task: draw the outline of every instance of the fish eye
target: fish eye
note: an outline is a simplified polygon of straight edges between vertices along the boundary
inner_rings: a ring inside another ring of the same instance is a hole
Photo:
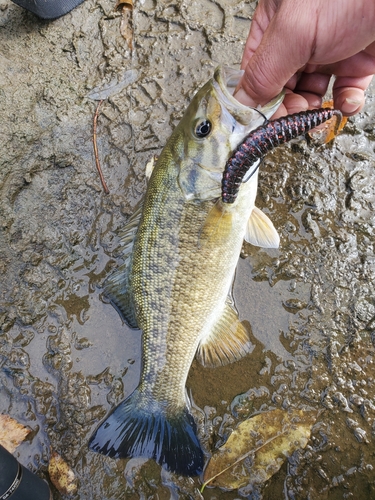
[[[195,135],[199,138],[203,138],[209,135],[211,131],[212,126],[210,121],[208,120],[203,120],[196,125],[195,130]]]

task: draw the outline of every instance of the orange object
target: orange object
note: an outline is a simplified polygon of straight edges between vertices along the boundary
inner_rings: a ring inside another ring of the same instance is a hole
[[[328,120],[323,124],[307,133],[308,137],[316,143],[326,144],[334,140],[344,127],[347,122],[347,117],[342,116],[341,119],[337,116],[335,116]],[[323,108],[328,108],[333,109],[333,100],[325,101],[322,105]]]

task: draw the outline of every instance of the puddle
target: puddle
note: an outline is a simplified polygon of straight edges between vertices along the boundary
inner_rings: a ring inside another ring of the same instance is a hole
[[[51,447],[63,455],[75,472],[79,488],[73,500],[199,498],[200,480],[173,476],[150,461],[109,459],[87,451],[87,441],[93,430],[110,409],[136,388],[141,366],[140,333],[125,327],[116,311],[101,299],[101,282],[121,260],[117,236],[145,189],[145,163],[162,148],[195,90],[210,77],[217,64],[239,65],[254,3],[225,1],[221,4],[146,0],[135,6],[132,52],[120,32],[121,15],[109,0],[87,0],[64,18],[51,22],[40,21],[7,0],[0,0],[1,117],[3,146],[0,158],[0,410],[33,429],[29,439],[15,452],[20,461],[45,478]],[[257,204],[271,218],[281,237],[280,249],[267,251],[245,245],[234,285],[234,296],[241,320],[250,329],[254,350],[239,362],[219,369],[204,369],[194,361],[187,384],[207,456],[222,444],[236,425],[257,411],[307,407],[321,411],[307,448],[294,454],[263,487],[229,492],[206,488],[204,499],[341,498],[369,499],[375,496],[373,456],[375,425],[374,356],[375,334],[375,218],[374,155],[375,87],[372,83],[364,112],[352,119],[332,146],[314,147],[301,140],[271,153],[262,164]],[[95,167],[92,145],[92,124],[97,103],[86,96],[104,88],[109,98],[102,104],[97,133],[100,161],[111,194],[104,195]],[[63,497],[53,489],[55,500]],[[124,75],[132,75],[124,86]]]

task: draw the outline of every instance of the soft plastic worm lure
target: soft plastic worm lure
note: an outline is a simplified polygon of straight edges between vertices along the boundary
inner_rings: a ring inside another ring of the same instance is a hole
[[[222,201],[225,203],[233,203],[237,196],[240,187],[246,175],[255,163],[270,151],[278,146],[302,135],[335,116],[337,117],[336,130],[342,118],[341,111],[325,108],[320,109],[310,110],[285,116],[267,123],[253,130],[237,148],[227,162],[225,168],[222,180]],[[246,181],[254,174],[258,167],[257,165],[247,178]]]

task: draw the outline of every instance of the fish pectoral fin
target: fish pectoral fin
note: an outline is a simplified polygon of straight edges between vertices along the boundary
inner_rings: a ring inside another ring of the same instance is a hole
[[[227,239],[230,234],[232,226],[232,213],[226,209],[220,199],[212,206],[212,207],[208,213],[205,222],[202,227],[200,234],[199,242],[201,247],[206,241],[214,240],[217,242],[223,239]]]
[[[247,224],[245,236],[245,241],[259,247],[266,248],[279,248],[280,238],[271,220],[258,208],[254,207]]]
[[[197,351],[196,358],[203,366],[210,367],[224,366],[240,359],[253,350],[254,346],[250,340],[249,333],[244,326],[239,320],[237,312],[232,305],[227,302],[220,318],[213,326],[208,336],[201,341]]]

